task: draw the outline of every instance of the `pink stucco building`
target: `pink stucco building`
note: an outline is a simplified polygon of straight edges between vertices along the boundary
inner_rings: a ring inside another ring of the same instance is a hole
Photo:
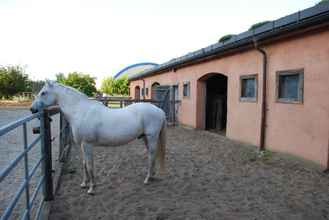
[[[147,91],[146,98],[151,98],[152,85],[168,85],[178,87],[178,97],[181,101],[178,114],[178,119],[181,124],[200,129],[219,130],[229,138],[259,146],[266,149],[293,154],[318,163],[325,167],[329,168],[329,3],[324,3],[287,16],[266,24],[253,30],[236,35],[227,41],[218,43],[170,61],[141,73],[130,78],[130,96],[137,98],[143,98],[139,93]]]

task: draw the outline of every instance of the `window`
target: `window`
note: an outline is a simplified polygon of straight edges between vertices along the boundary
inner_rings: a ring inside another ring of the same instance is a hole
[[[184,82],[183,87],[183,97],[189,97],[190,95],[190,82]]]
[[[145,91],[146,92],[146,96],[148,96],[149,90],[147,87]]]
[[[257,75],[245,75],[240,77],[240,101],[247,101],[256,102],[257,100]]]
[[[143,87],[141,91],[141,96],[144,96],[144,93],[145,91]]]
[[[303,69],[298,69],[300,70],[294,70],[278,71],[276,77],[276,97],[278,102],[291,103],[302,103],[303,101],[303,92],[304,76],[303,78],[304,73]]]

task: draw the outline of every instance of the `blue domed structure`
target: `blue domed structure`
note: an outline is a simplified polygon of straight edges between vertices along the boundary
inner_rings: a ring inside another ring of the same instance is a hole
[[[126,67],[114,75],[114,78],[118,78],[124,76],[128,76],[128,78],[134,75],[142,72],[148,69],[158,66],[158,64],[149,62],[145,62],[143,63],[137,63]]]

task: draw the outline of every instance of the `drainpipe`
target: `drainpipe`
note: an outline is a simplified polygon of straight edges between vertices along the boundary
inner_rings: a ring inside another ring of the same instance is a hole
[[[142,79],[143,83],[143,98],[145,101],[145,92],[146,94],[145,85],[145,79]]]
[[[327,155],[327,167],[326,167],[326,170],[324,171],[324,173],[328,173],[329,174],[329,138],[328,138],[328,155]],[[329,136],[328,136],[329,137]]]
[[[262,77],[263,81],[262,86],[262,94],[261,113],[261,124],[260,139],[260,143],[259,150],[261,151],[265,150],[265,141],[266,127],[267,99],[266,100],[267,94],[266,96],[267,88],[267,54],[265,50],[259,47],[257,40],[254,37],[254,43],[255,49],[261,53],[263,58],[262,73]]]

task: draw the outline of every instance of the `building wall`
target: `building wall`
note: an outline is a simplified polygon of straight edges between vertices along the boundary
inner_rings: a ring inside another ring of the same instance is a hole
[[[269,149],[296,154],[310,160],[316,161],[324,165],[328,162],[329,118],[329,46],[328,42],[329,36],[329,31],[328,31],[293,39],[272,45],[266,48],[269,58],[268,100],[269,106],[266,136],[266,145]],[[275,86],[276,88],[275,73],[279,70],[296,69],[304,67],[304,100],[303,104],[286,104],[276,102],[275,95]]]
[[[329,46],[327,42],[329,38],[329,30],[297,37],[269,45],[264,48],[268,55],[268,62],[267,99],[268,103],[266,137],[265,143],[267,148],[272,150],[290,153],[319,163],[327,167],[328,160],[329,132]],[[178,116],[181,123],[197,128],[204,128],[204,82],[201,78],[211,73],[218,73],[228,76],[227,121],[227,127],[226,134],[229,138],[256,145],[260,143],[261,106],[262,64],[262,56],[257,50],[250,50],[232,55],[189,66],[161,74],[145,78],[145,86],[149,88],[149,99],[151,86],[155,82],[165,85],[179,84],[179,97],[182,102],[180,107]],[[304,100],[302,104],[284,104],[276,102],[276,72],[282,70],[297,69],[304,68]],[[241,102],[239,98],[240,94],[240,75],[258,74],[258,89],[257,102]],[[190,82],[190,97],[183,98],[183,82]],[[134,97],[134,89],[136,85],[143,87],[142,80],[130,82],[131,96]]]

